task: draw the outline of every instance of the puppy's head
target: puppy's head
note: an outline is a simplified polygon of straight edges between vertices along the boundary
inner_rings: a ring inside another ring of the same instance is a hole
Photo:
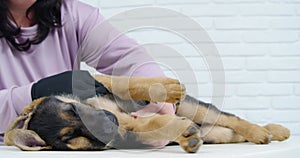
[[[81,103],[77,100],[63,97],[47,97],[34,101],[32,104],[25,108],[23,114],[13,122],[5,134],[4,140],[6,145],[13,145],[18,147],[23,150],[100,150],[104,150],[107,144],[109,144],[118,133],[117,118],[111,113],[104,110],[98,110],[96,109]]]

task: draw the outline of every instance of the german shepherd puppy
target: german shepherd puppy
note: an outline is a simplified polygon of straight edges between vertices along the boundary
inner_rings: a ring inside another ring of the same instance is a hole
[[[222,112],[212,105],[195,99],[190,96],[185,96],[185,87],[177,80],[166,78],[121,77],[117,77],[98,75],[93,77],[104,86],[111,93],[81,101],[73,97],[67,96],[51,96],[38,99],[34,101],[24,109],[23,113],[12,123],[5,134],[4,140],[6,145],[13,145],[18,147],[23,150],[35,151],[38,150],[104,150],[112,148],[145,148],[147,143],[159,140],[166,140],[178,143],[185,152],[192,153],[197,152],[202,143],[235,143],[248,141],[257,144],[267,144],[274,140],[283,141],[291,135],[288,129],[280,125],[270,124],[263,127],[252,123],[228,113]],[[139,117],[135,118],[129,115],[133,107],[143,106],[150,102],[168,102],[177,104],[176,115],[161,115],[155,114],[149,117]]]

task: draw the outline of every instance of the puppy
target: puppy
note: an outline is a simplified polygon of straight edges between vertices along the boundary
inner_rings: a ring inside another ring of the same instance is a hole
[[[113,148],[123,149],[126,148],[149,148],[149,143],[160,140],[165,140],[178,143],[185,152],[192,153],[197,152],[202,143],[236,143],[249,141],[258,144],[267,144],[273,140],[282,141],[286,139],[290,136],[289,130],[281,125],[271,124],[263,127],[249,122],[234,115],[221,111],[211,104],[205,103],[185,94],[185,87],[176,80],[167,78],[120,77],[116,77],[97,75],[93,77],[105,86],[110,93],[83,101],[71,96],[51,96],[38,99],[34,101],[24,109],[23,114],[14,120],[5,134],[4,141],[6,145],[12,146],[16,146],[23,150],[33,151],[42,150],[105,150]],[[162,115],[154,114],[148,117],[134,117],[130,116],[130,112],[145,106],[150,102],[167,102],[177,104],[176,115]]]

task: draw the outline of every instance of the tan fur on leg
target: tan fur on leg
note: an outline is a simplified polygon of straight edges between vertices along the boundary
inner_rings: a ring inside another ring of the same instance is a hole
[[[246,140],[245,138],[240,135],[239,135],[236,133],[231,129],[223,127],[218,126],[214,126],[206,125],[208,126],[203,126],[201,127],[203,135],[203,141],[207,143],[216,144],[230,143],[234,143],[245,142]]]
[[[156,78],[134,77],[123,77],[97,75],[93,77],[99,82],[103,84],[108,90],[122,99],[127,100],[145,100],[155,102],[163,102],[176,103],[181,100],[185,97],[185,89],[184,85],[180,84],[178,80],[167,78]]]
[[[178,107],[177,114],[180,116],[184,116],[192,120],[197,123],[202,124],[207,124],[224,127],[232,129],[233,131],[242,136],[248,141],[258,144],[268,144],[271,140],[271,133],[266,129],[258,125],[249,122],[232,115],[227,115],[223,113],[219,112],[218,112],[214,109],[210,109],[205,106],[202,106],[197,103],[184,102]]]
[[[221,115],[217,121],[216,125],[217,125],[229,128],[233,130],[238,134],[242,135],[246,140],[257,144],[266,144],[270,143],[272,136],[270,132],[266,129],[258,125],[251,123],[247,121],[233,116],[229,116]]]

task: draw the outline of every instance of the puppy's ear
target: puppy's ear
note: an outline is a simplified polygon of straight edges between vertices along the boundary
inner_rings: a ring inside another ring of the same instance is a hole
[[[47,146],[44,140],[41,139],[34,131],[22,129],[16,129],[9,131],[6,133],[5,134],[4,143],[9,146],[15,146],[21,149],[21,150],[30,151],[48,150],[52,148],[48,146]]]
[[[30,151],[35,151],[47,149],[51,149],[50,147],[46,146],[46,145],[45,141],[40,138],[34,131],[28,130],[26,128],[27,124],[30,119],[30,115],[21,115],[12,122],[5,133],[4,138],[4,143],[9,146],[15,146],[23,150]]]

